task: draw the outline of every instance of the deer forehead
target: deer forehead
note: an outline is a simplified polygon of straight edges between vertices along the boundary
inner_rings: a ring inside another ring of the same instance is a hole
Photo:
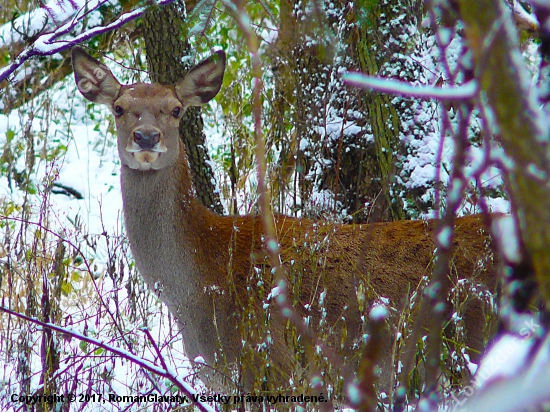
[[[156,84],[139,83],[125,86],[124,86],[118,99],[114,102],[114,106],[120,105],[134,112],[140,112],[147,111],[153,113],[170,114],[173,109],[178,106],[182,106],[173,89],[167,86]]]

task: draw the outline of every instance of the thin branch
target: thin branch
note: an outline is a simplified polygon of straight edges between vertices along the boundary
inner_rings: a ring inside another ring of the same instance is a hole
[[[168,368],[166,364],[163,356],[155,340],[152,336],[148,328],[143,328],[142,330],[145,334],[152,345],[161,363],[162,367],[166,370],[168,370]]]
[[[308,339],[316,346],[320,347],[324,355],[337,367],[344,371],[346,376],[352,376],[352,374],[335,353],[320,340],[313,331],[298,314],[289,298],[289,294],[287,274],[282,262],[280,246],[278,240],[274,216],[271,210],[271,200],[266,183],[266,152],[262,129],[262,105],[261,94],[263,85],[262,76],[262,66],[259,54],[259,44],[257,34],[252,30],[251,20],[242,1],[236,1],[223,0],[223,3],[236,20],[246,39],[249,52],[251,56],[252,72],[254,78],[253,87],[254,104],[253,109],[254,116],[255,150],[258,178],[258,186],[260,211],[265,233],[265,243],[270,265],[274,270],[275,285],[270,294],[275,300],[282,316],[290,320],[300,335]],[[319,406],[324,410],[329,410],[330,402]]]
[[[86,256],[76,244],[40,223],[16,217],[0,215],[0,220],[10,220],[39,227],[42,230],[52,235],[61,241],[69,245],[79,255],[83,258],[83,262],[86,268],[83,272],[87,272],[89,275],[95,290],[102,304],[118,331],[120,336],[128,347],[130,351],[133,350],[131,342],[127,341],[124,333],[108,305],[105,301],[97,285],[96,280],[93,275],[93,273]]]
[[[362,73],[348,72],[341,75],[345,84],[356,87],[369,90],[408,97],[426,98],[430,98],[442,100],[470,100],[476,96],[478,85],[476,81],[471,81],[461,86],[445,89],[429,86],[413,86],[409,83],[401,81],[364,75]]]

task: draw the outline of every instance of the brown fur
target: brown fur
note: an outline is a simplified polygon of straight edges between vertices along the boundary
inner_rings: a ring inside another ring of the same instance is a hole
[[[204,368],[203,377],[212,388],[226,387],[232,393],[236,389],[226,379],[239,372],[245,390],[257,388],[254,378],[264,374],[270,382],[261,385],[269,389],[285,389],[309,362],[308,351],[302,357],[295,354],[298,340],[269,295],[274,284],[264,245],[261,219],[254,216],[219,216],[209,211],[194,197],[184,148],[178,136],[179,117],[170,115],[175,107],[188,107],[177,90],[185,90],[185,96],[196,104],[203,104],[205,95],[215,95],[219,89],[225,58],[219,53],[217,59],[204,62],[175,88],[157,85],[139,84],[121,87],[108,71],[102,79],[89,79],[95,69],[108,70],[80,49],[74,48],[73,59],[76,79],[83,94],[92,101],[108,104],[117,115],[118,144],[122,165],[121,178],[125,223],[131,247],[138,269],[149,286],[156,290],[178,320],[187,354],[191,360],[200,355],[211,365],[216,365],[220,374]],[[289,276],[291,297],[301,317],[310,317],[310,324],[328,344],[349,358],[356,358],[365,326],[361,316],[367,317],[369,308],[382,297],[388,298],[392,306],[400,309],[424,277],[431,274],[434,247],[433,236],[435,221],[407,221],[361,225],[342,225],[276,216],[277,231],[282,252],[281,257]],[[452,278],[474,278],[491,289],[494,285],[494,268],[487,256],[487,236],[478,216],[457,219]],[[145,166],[126,150],[132,142],[134,130],[161,131],[160,144],[168,149]],[[475,310],[466,314],[467,343],[477,349],[482,349],[485,320],[478,304]],[[389,382],[393,339],[389,339],[382,361],[384,382]],[[358,291],[364,291],[365,303],[358,298]],[[398,316],[390,317],[394,329]],[[264,343],[263,353],[254,348]],[[327,296],[320,305],[321,294]]]

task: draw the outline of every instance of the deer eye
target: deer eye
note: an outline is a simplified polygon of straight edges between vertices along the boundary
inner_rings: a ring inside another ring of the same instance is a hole
[[[123,115],[124,111],[122,107],[117,105],[117,106],[114,107],[114,113],[116,117],[119,117]]]
[[[176,118],[179,118],[181,114],[182,110],[182,108],[181,107],[177,107],[172,110],[172,116]]]

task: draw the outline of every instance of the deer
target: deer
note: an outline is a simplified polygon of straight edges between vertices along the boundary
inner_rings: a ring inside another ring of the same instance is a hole
[[[259,390],[287,390],[307,373],[312,352],[296,350],[305,346],[281,314],[273,297],[274,277],[266,250],[262,219],[257,215],[223,216],[211,211],[196,198],[190,175],[186,153],[178,131],[180,120],[187,107],[206,105],[221,90],[227,56],[221,50],[194,66],[180,82],[173,86],[154,83],[121,84],[107,67],[79,47],[73,47],[71,56],[76,84],[81,94],[91,102],[108,106],[115,118],[125,227],[132,254],[139,272],[148,286],[161,298],[177,321],[187,356],[200,368],[201,378],[208,387],[229,392]],[[339,350],[346,360],[357,361],[368,323],[368,310],[380,302],[401,309],[433,269],[435,220],[398,221],[363,224],[342,224],[275,215],[281,262],[288,274],[289,296],[296,311],[329,347]],[[456,218],[452,266],[449,276],[454,285],[462,278],[491,291],[496,285],[496,265],[487,249],[491,239],[481,218],[476,215]],[[487,323],[483,310],[475,297],[469,297],[464,319],[467,348],[473,352],[483,351]],[[379,364],[381,369],[380,382],[390,382],[399,316],[388,316],[388,333]]]

